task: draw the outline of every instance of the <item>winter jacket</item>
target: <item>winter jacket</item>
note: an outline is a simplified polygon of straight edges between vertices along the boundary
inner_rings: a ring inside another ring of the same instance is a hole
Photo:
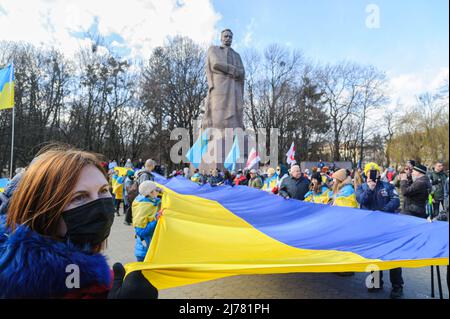
[[[388,182],[378,181],[376,185],[374,191],[370,189],[367,183],[360,185],[356,191],[356,197],[357,201],[360,205],[361,209],[371,210],[375,211],[375,210],[392,213],[396,212],[400,205],[400,201],[399,196],[394,186]]]
[[[330,199],[330,194],[331,192],[327,186],[323,185],[321,188],[320,192],[316,194],[314,191],[309,191],[305,196],[305,202],[309,202],[321,204],[328,204],[328,203]]]
[[[304,200],[306,194],[309,190],[310,181],[302,175],[298,180],[290,176],[283,179],[281,184],[279,192],[280,195],[285,198],[292,198],[300,200]]]
[[[124,178],[123,176],[119,176],[115,174],[112,177],[112,193],[115,195],[115,199],[118,200],[122,200],[123,198],[123,188]]]
[[[322,174],[322,184],[329,185],[329,184],[332,180],[328,175],[324,174],[323,176]]]
[[[191,181],[199,184],[201,183],[201,179],[202,175],[199,173],[195,173],[190,179]]]
[[[230,186],[234,186],[233,180],[230,178],[226,178],[228,179],[224,179],[222,185]]]
[[[235,185],[244,185],[247,180],[245,176],[243,175],[239,176],[241,177],[236,177],[234,180]]]
[[[427,218],[426,208],[429,194],[430,194],[432,187],[429,177],[425,175],[420,177],[409,186],[408,181],[402,180],[401,183],[401,191],[404,197],[404,213],[418,217],[423,218]]]
[[[158,198],[153,199],[138,195],[133,202],[132,207],[132,218],[133,226],[135,230],[136,237],[135,248],[135,256],[137,257],[138,261],[142,261],[145,257],[147,253],[155,229],[157,224],[156,215],[160,203],[160,199]]]
[[[330,194],[331,199],[332,197],[332,206],[349,207],[357,208],[358,207],[358,203],[356,199],[355,191],[353,186],[351,177],[349,177],[344,181],[344,185],[335,195],[332,191]]]
[[[104,256],[98,253],[91,253],[88,248],[81,249],[69,243],[57,241],[39,234],[24,225],[19,225],[13,233],[6,225],[6,215],[0,215],[0,299],[45,298],[105,298],[112,285],[112,273]],[[71,287],[70,284],[76,284],[75,278],[69,276],[79,273],[79,288]]]
[[[154,181],[154,176],[150,171],[146,170],[143,170],[139,172],[137,176],[139,185],[143,182],[147,180]]]
[[[440,201],[444,200],[444,189],[447,176],[444,172],[435,172],[434,170],[432,171],[429,177],[431,181],[432,187],[433,198]]]
[[[212,186],[217,186],[218,184],[223,182],[223,178],[220,176],[212,176],[208,178],[208,183]]]
[[[249,182],[249,187],[254,188],[261,189],[263,185],[263,183],[261,177],[257,176],[254,176],[256,177],[250,179]]]
[[[448,176],[444,185],[444,206],[445,210],[449,211],[449,178]]]
[[[263,190],[268,192],[272,192],[277,186],[278,175],[275,173],[272,177],[268,177],[264,182],[263,188],[262,188]]]
[[[127,206],[131,204],[129,201],[128,193],[127,188],[128,190],[131,186],[134,180],[127,176],[125,179],[123,189],[123,193],[124,205]]]
[[[4,190],[0,195],[0,215],[5,214],[10,200],[21,179],[24,174],[25,173],[20,173],[16,175],[15,175],[12,180],[9,181]]]

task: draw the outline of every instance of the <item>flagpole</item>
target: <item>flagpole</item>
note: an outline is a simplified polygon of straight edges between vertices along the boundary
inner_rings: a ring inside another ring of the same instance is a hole
[[[12,121],[12,131],[11,146],[11,150],[10,169],[10,179],[12,179],[13,175],[13,162],[14,146],[14,142],[15,126],[14,122],[15,116],[14,97],[13,95],[13,102]],[[12,65],[10,75],[10,84],[11,82],[10,89],[10,94],[12,94],[12,78],[14,70],[14,64],[12,61]]]

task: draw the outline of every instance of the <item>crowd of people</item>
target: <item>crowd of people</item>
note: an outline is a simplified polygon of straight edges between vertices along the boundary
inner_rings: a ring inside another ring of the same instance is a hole
[[[365,195],[368,191],[377,193],[381,192],[390,198],[399,197],[399,192],[404,197],[403,206],[394,208],[390,206],[378,208],[376,210],[407,213],[417,217],[447,220],[448,200],[448,176],[441,161],[436,162],[431,169],[410,159],[404,166],[397,169],[390,167],[384,168],[375,163],[369,163],[363,167],[358,167],[352,170],[335,167],[330,168],[321,161],[310,170],[306,168],[302,171],[299,165],[292,165],[289,169],[281,163],[276,168],[266,167],[262,170],[252,169],[232,171],[216,169],[208,171],[196,169],[191,173],[189,167],[179,170],[174,170],[168,177],[181,176],[201,185],[208,184],[212,186],[236,186],[240,185],[260,189],[287,199],[291,198],[303,201],[340,206],[366,209]],[[430,200],[433,205],[424,205]]]
[[[124,223],[133,227],[135,239],[135,255],[137,261],[143,261],[151,245],[153,235],[161,213],[161,202],[162,192],[155,182],[155,172],[164,175],[163,169],[152,159],[135,161],[128,160],[101,162],[94,154],[70,148],[59,147],[46,150],[40,153],[27,168],[20,171],[0,194],[0,286],[0,297],[7,298],[37,297],[60,298],[122,298],[157,297],[158,292],[144,277],[140,270],[126,276],[122,263],[116,263],[111,272],[102,253],[104,249],[115,215],[120,216],[121,203],[125,214]],[[208,184],[214,187],[251,187],[288,200],[296,200],[325,205],[348,207],[391,213],[402,213],[420,218],[448,220],[448,187],[449,179],[442,162],[436,162],[432,170],[410,159],[402,169],[383,168],[373,162],[352,170],[328,167],[321,161],[310,170],[294,165],[289,168],[282,164],[275,167],[232,171],[215,169],[208,172],[197,169],[191,173],[188,167],[171,173],[168,177],[180,176],[201,185]],[[67,262],[79,265],[86,274],[79,289],[73,290],[64,285],[67,273],[56,266]],[[391,298],[401,298],[404,284],[401,267],[390,270]],[[38,279],[32,277],[35,271],[29,267],[36,267],[51,275],[43,275]],[[380,283],[369,288],[371,292],[383,289],[382,272],[379,273]],[[402,206],[399,191],[403,199]]]

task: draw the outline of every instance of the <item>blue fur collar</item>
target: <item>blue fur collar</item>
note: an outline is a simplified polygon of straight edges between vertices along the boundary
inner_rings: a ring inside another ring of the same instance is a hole
[[[67,243],[60,242],[44,237],[24,226],[20,226],[13,232],[5,227],[6,215],[0,215],[0,298],[59,298],[74,290],[66,287],[66,278],[74,273],[72,269],[66,272],[66,267],[71,264],[78,265],[80,272],[80,288],[87,288],[93,285],[109,286],[111,281],[111,272],[104,256],[100,254],[93,254]]]

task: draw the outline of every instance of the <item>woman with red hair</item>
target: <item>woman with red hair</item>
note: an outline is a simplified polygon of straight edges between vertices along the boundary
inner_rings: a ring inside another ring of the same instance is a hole
[[[105,172],[97,155],[67,147],[55,146],[44,150],[33,161],[20,180],[8,206],[6,215],[0,215],[0,298],[100,298],[157,297],[157,291],[143,276],[141,272],[135,272],[128,275],[124,282],[124,270],[121,264],[114,264],[114,282],[113,274],[101,252],[104,248],[114,220],[114,207]]]

